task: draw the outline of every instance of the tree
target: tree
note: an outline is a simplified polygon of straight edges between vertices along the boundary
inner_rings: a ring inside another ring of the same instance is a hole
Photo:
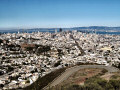
[[[105,87],[105,90],[114,90],[113,86],[108,82]]]

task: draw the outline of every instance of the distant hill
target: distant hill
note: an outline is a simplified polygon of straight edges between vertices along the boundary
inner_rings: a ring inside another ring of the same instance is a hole
[[[72,29],[79,29],[77,30],[82,29],[90,29],[103,30],[120,30],[120,27],[113,27],[101,26],[92,26],[88,27],[75,27]]]

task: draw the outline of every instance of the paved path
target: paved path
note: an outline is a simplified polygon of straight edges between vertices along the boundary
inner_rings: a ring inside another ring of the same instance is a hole
[[[77,71],[81,69],[88,68],[103,68],[109,71],[107,72],[109,73],[116,72],[119,70],[116,68],[111,66],[97,65],[82,65],[78,66],[72,67],[68,69],[60,76],[55,79],[49,86],[51,87],[56,85],[64,81],[65,80],[71,75]]]

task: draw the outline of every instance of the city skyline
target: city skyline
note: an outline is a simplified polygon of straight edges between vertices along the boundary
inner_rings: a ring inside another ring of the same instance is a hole
[[[119,13],[120,7],[119,8],[120,1],[118,0],[73,0],[31,0],[0,0],[0,28],[47,28],[72,27],[91,26],[108,26],[112,27],[116,26],[120,26],[120,11]]]

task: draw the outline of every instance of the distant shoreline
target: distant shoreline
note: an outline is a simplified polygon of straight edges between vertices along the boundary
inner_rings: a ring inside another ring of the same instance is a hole
[[[7,30],[9,31],[5,30],[1,30],[3,31],[0,31],[0,34],[15,33],[19,33],[17,32],[22,33],[27,33],[40,32],[44,32],[55,33],[55,30],[24,30],[26,31],[20,30],[21,31],[15,30]],[[92,31],[86,30],[76,30],[79,32],[86,33],[90,33],[103,34],[116,35],[120,35],[120,31],[112,31],[114,30],[110,31],[102,31],[104,30],[100,31],[101,30],[95,31],[97,32],[90,30]],[[75,30],[71,30],[69,31],[73,31]],[[59,32],[58,29],[57,31]]]
[[[76,30],[80,32],[86,33],[90,33],[103,34],[112,34],[119,35],[120,33],[120,27],[114,27],[100,26],[90,26],[88,27],[76,27],[66,28],[62,28],[63,31],[71,31]],[[2,29],[1,28],[0,33],[18,33],[18,32],[22,33],[26,33],[39,32],[46,32],[55,33],[57,31],[58,33],[60,28],[38,28],[24,29],[20,28],[22,29],[16,29],[18,28],[14,29],[5,29],[7,30]]]

